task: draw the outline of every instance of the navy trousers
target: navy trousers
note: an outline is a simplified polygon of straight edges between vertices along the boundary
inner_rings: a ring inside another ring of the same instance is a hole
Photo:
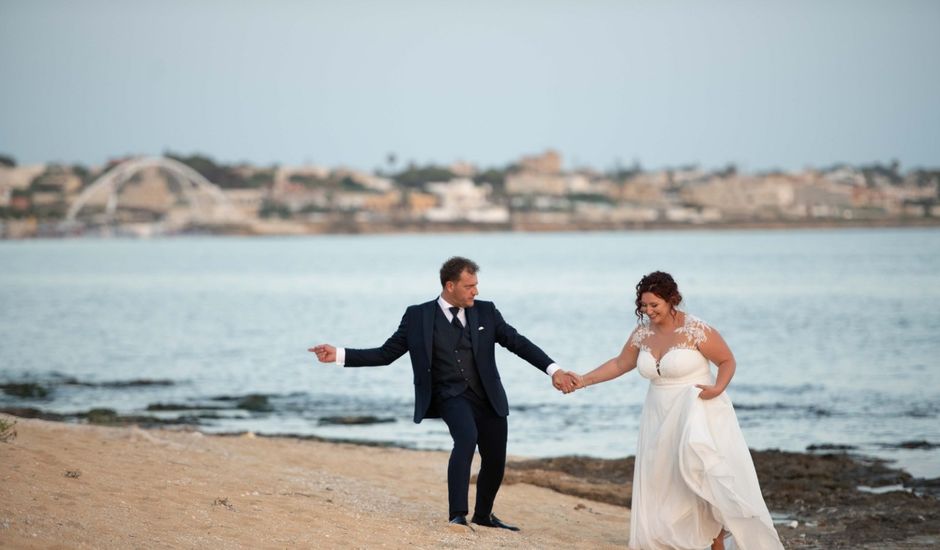
[[[438,409],[451,434],[454,443],[448,466],[448,483],[449,517],[468,514],[468,495],[472,460],[477,446],[481,457],[481,467],[478,477],[474,517],[487,517],[491,514],[495,498],[503,478],[506,460],[507,430],[507,419],[497,414],[486,400],[479,397],[472,390],[468,389],[461,394],[438,402]]]

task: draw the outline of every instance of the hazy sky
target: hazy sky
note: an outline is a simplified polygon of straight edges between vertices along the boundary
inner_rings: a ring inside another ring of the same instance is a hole
[[[567,166],[588,165],[602,169],[639,160],[647,168],[693,163],[713,168],[733,161],[745,170],[898,161],[904,166],[940,166],[940,1],[903,1],[567,2],[548,0],[495,2],[407,1],[350,2],[209,0],[0,0],[0,153],[12,154],[20,163],[55,161],[94,164],[118,155],[201,152],[227,162],[345,165],[368,169],[383,166],[390,151],[403,161],[448,163],[460,159],[491,167],[552,146],[563,153]]]

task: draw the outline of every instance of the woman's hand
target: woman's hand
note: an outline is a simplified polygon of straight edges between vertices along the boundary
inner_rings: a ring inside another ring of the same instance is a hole
[[[715,385],[709,385],[697,384],[696,387],[702,390],[698,397],[704,400],[709,400],[714,398],[721,394],[723,390],[719,388]]]
[[[552,381],[555,388],[567,394],[584,387],[582,378],[579,374],[569,371],[557,370],[552,377]]]

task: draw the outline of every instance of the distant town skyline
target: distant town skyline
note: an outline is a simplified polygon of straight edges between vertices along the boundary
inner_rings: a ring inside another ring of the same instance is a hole
[[[748,171],[899,161],[903,167],[940,167],[940,3],[927,1],[741,2],[537,2],[453,4],[426,1],[341,3],[279,1],[136,2],[40,0],[28,3],[0,0],[0,151],[23,163],[61,162],[95,165],[117,156],[201,153],[226,163],[346,166],[364,170],[388,169],[391,152],[399,169],[409,162],[447,164],[462,160],[482,166],[503,166],[523,155],[554,149],[562,153],[566,169],[587,166],[604,169],[638,163],[647,168],[695,164],[711,169],[732,163]]]

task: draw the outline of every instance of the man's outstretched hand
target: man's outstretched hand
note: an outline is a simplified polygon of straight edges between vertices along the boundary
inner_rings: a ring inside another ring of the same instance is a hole
[[[325,363],[331,363],[336,361],[336,347],[326,344],[321,344],[308,349],[308,351],[315,353],[319,361]]]
[[[584,387],[582,378],[579,374],[569,371],[557,370],[552,376],[552,382],[554,387],[566,394],[570,393],[580,388]]]

